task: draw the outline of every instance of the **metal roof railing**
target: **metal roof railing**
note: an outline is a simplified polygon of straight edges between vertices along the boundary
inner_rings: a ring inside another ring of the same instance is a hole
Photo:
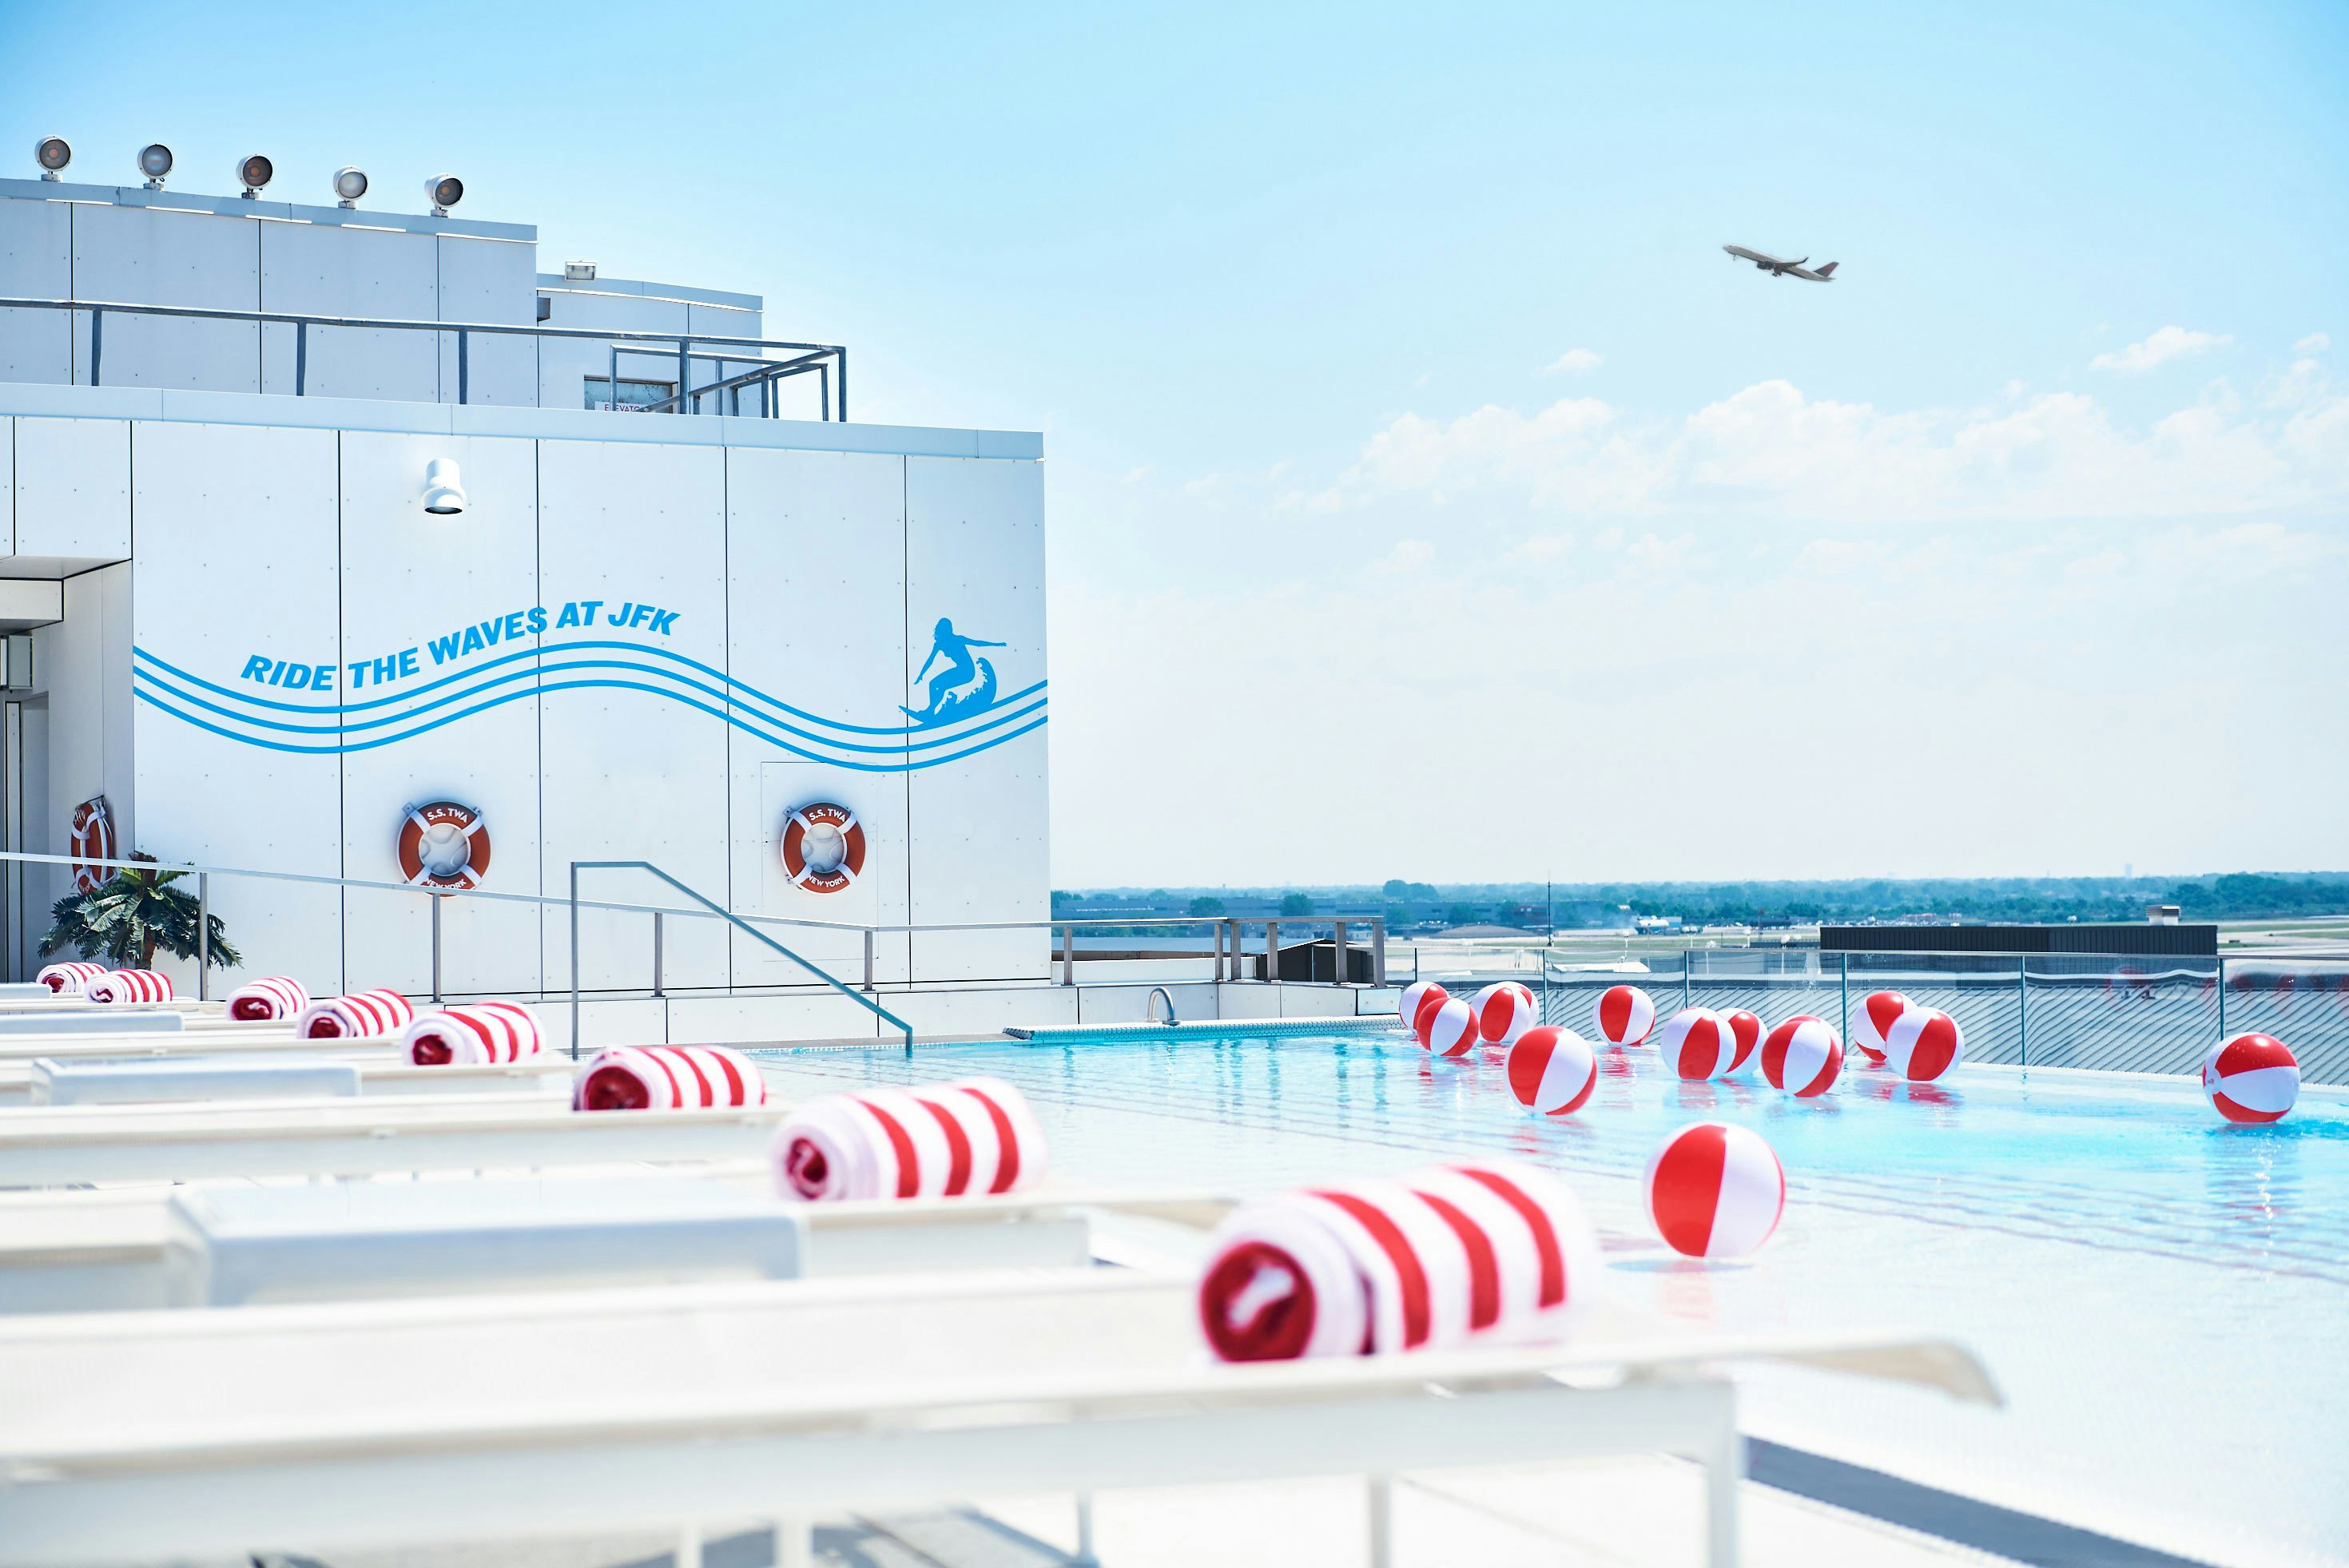
[[[107,314],[292,325],[295,330],[295,397],[305,396],[310,328],[426,332],[456,335],[459,404],[470,403],[471,337],[475,335],[573,340],[613,345],[611,386],[616,404],[618,354],[647,352],[621,346],[660,344],[663,358],[675,357],[678,392],[648,407],[667,412],[702,412],[701,401],[720,391],[730,395],[717,411],[740,412],[741,389],[754,385],[761,390],[761,418],[780,418],[774,389],[779,381],[804,374],[818,375],[823,420],[848,419],[848,352],[845,346],[706,334],[554,327],[530,324],[431,321],[135,304],[127,302],[0,297],[0,308],[87,312],[90,321],[88,386],[103,386],[104,321]],[[688,385],[695,361],[715,362],[721,369],[719,382],[697,389]],[[730,364],[750,364],[755,368],[727,377],[722,367]],[[756,355],[709,353],[714,349],[757,350]],[[766,357],[777,350],[791,356],[780,360]]]
[[[792,960],[830,987],[850,993],[853,988],[760,928],[856,934],[861,940],[862,992],[879,991],[877,941],[881,936],[1026,931],[1049,932],[1056,940],[1048,953],[1047,975],[1057,967],[1061,985],[1075,985],[1079,931],[1153,926],[1206,930],[1211,942],[1208,952],[1165,955],[1210,959],[1214,981],[1239,981],[1247,960],[1247,927],[1262,927],[1266,979],[1279,982],[1280,926],[1331,926],[1335,977],[1343,984],[1349,972],[1350,926],[1368,927],[1369,940],[1360,945],[1368,957],[1371,986],[1386,984],[1385,923],[1381,917],[1267,917],[1192,916],[869,924],[744,914],[727,909],[647,861],[574,861],[574,884],[569,896],[427,886],[409,882],[172,861],[69,856],[0,851],[0,863],[140,870],[193,876],[199,905],[198,995],[209,997],[210,878],[216,876],[427,897],[429,901],[430,996],[442,1000],[442,903],[453,898],[566,910],[574,925],[580,910],[649,915],[652,993],[665,995],[665,921],[670,916],[722,921]],[[687,906],[579,897],[574,880],[577,870],[635,869],[652,874],[694,902]],[[898,1028],[905,1025],[862,995],[854,998]],[[573,990],[579,981],[574,951]]]

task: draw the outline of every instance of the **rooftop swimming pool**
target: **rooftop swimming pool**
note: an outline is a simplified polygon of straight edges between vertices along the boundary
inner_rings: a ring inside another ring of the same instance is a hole
[[[792,1096],[986,1072],[1012,1080],[1030,1097],[1064,1176],[1089,1183],[1254,1192],[1310,1180],[1398,1171],[1433,1157],[1498,1151],[1548,1166],[1571,1179],[1603,1232],[1617,1290],[1669,1315],[1729,1328],[1875,1326],[1944,1330],[1981,1351],[2010,1398],[2005,1412],[1976,1411],[1921,1393],[1794,1371],[1747,1375],[1744,1426],[1756,1435],[2215,1563],[2338,1563],[2349,1551],[2349,1092],[2309,1087],[2283,1122],[2256,1129],[2222,1123],[2190,1079],[1966,1064],[1939,1085],[1904,1085],[1881,1069],[1853,1069],[1824,1098],[1795,1101],[1745,1071],[1726,1083],[1682,1085],[1645,1048],[1602,1053],[1599,1089],[1576,1116],[1537,1119],[1512,1098],[1497,1050],[1454,1062],[1432,1057],[1393,1029],[1268,1037],[1195,1032],[1142,1038],[1130,1030],[918,1051],[775,1052],[762,1057],[771,1082]],[[1640,1207],[1639,1177],[1669,1130],[1700,1119],[1736,1121],[1764,1135],[1785,1163],[1789,1194],[1780,1232],[1752,1261],[1705,1264],[1680,1258],[1656,1241]]]

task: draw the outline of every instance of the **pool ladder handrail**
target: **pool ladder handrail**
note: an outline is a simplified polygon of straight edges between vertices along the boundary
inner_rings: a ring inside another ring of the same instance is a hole
[[[1158,1000],[1163,997],[1165,1002],[1166,1016],[1164,1023],[1170,1027],[1177,1026],[1179,1022],[1174,1000],[1167,986],[1161,985],[1154,986],[1145,1000],[1145,1024],[1157,1022],[1156,1010]]]

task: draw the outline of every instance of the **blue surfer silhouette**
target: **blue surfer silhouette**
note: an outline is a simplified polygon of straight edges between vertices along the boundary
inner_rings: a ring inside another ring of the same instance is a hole
[[[973,657],[970,650],[977,647],[1005,647],[1008,644],[968,637],[956,632],[949,618],[940,617],[934,629],[934,645],[915,680],[928,679],[928,707],[923,711],[901,707],[916,725],[936,725],[983,710],[993,704],[997,691],[996,675],[990,660]],[[947,666],[934,677],[928,676],[932,665],[943,657]],[[974,680],[977,684],[963,691],[954,689]]]

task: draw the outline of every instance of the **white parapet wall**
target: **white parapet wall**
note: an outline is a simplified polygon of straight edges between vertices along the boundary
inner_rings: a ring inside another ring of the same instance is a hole
[[[1043,921],[1049,917],[1041,442],[1035,435],[133,388],[2,385],[0,576],[63,581],[63,620],[35,633],[34,688],[23,692],[21,849],[63,854],[74,808],[105,798],[122,849],[215,865],[397,882],[409,808],[446,799],[479,812],[491,845],[483,889],[561,895],[574,860],[649,860],[739,913],[859,925]],[[419,895],[214,879],[211,899],[255,973],[293,973],[314,991],[430,985],[429,901]],[[568,924],[558,910],[444,899],[441,981],[450,993],[566,994],[571,983]],[[882,935],[874,964],[881,983],[1044,980],[1050,936],[1034,929]],[[677,921],[665,934],[668,986],[761,987],[804,976],[718,923]],[[778,845],[792,811],[817,801],[851,808],[864,838],[863,870],[843,891],[814,892],[790,881]],[[646,917],[592,913],[583,923],[580,977],[589,989],[646,991],[652,977]],[[10,913],[17,966],[63,876],[26,875]],[[863,975],[863,935],[800,930],[786,938],[849,978]],[[463,512],[433,516],[423,503],[430,464],[453,464]],[[589,895],[656,903],[653,883],[606,872]]]

